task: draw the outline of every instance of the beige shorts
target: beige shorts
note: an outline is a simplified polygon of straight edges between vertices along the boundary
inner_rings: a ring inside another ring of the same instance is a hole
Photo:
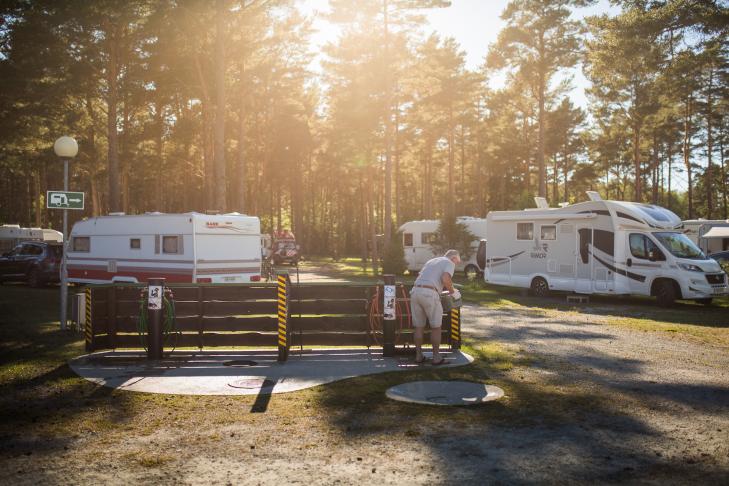
[[[441,328],[442,322],[443,310],[439,294],[432,289],[415,287],[411,292],[411,307],[413,327],[425,327],[427,321],[431,328]]]

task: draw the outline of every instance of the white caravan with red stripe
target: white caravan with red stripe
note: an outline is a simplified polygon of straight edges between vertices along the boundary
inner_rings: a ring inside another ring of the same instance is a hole
[[[260,281],[261,254],[260,218],[235,213],[219,215],[192,213],[177,214],[147,213],[143,215],[113,215],[90,218],[74,224],[66,253],[69,281],[80,283],[110,283],[119,282],[142,283],[151,278],[166,278],[168,282],[229,283]]]

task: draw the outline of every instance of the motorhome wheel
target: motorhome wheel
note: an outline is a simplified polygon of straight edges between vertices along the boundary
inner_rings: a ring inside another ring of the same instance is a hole
[[[677,295],[675,287],[672,281],[664,280],[657,283],[656,293],[656,297],[658,305],[662,307],[672,307],[674,304],[678,296]]]
[[[549,294],[549,287],[547,282],[544,278],[540,277],[535,277],[532,281],[530,289],[533,296],[540,297],[547,297]]]

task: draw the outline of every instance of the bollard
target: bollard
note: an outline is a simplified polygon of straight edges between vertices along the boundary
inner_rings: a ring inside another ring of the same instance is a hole
[[[394,356],[395,352],[395,322],[396,318],[395,303],[396,296],[395,275],[383,275],[384,280],[383,293],[383,318],[382,322],[383,336],[383,356]]]
[[[285,362],[288,358],[290,344],[289,339],[288,319],[289,317],[289,295],[290,279],[288,273],[282,273],[277,276],[277,305],[278,327],[278,362]]]
[[[163,345],[162,331],[163,299],[165,278],[152,278],[148,280],[148,320],[149,324],[148,331],[148,359],[153,360],[160,360],[162,357],[162,343]]]

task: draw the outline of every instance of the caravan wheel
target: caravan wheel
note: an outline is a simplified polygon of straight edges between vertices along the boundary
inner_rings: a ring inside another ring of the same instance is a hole
[[[538,297],[547,297],[550,292],[549,287],[547,282],[544,278],[540,277],[535,277],[532,281],[530,289],[532,295]]]
[[[466,266],[464,270],[464,274],[467,280],[471,281],[476,280],[479,274],[479,270],[478,269],[475,265],[471,264],[470,264]]]

